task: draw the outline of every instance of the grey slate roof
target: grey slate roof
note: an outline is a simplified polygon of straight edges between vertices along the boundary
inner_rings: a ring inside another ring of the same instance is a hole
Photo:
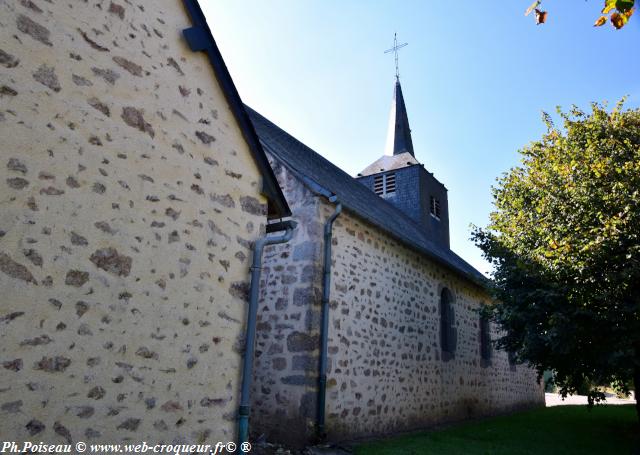
[[[488,281],[486,277],[452,251],[437,245],[426,237],[426,234],[420,226],[396,207],[380,197],[348,174],[247,106],[245,108],[266,151],[272,154],[290,168],[337,195],[345,208],[361,218],[385,231],[405,244],[444,266],[480,285],[486,285]]]
[[[409,124],[408,117],[399,79],[396,79],[394,90],[394,97],[392,105],[387,142],[388,149],[384,151],[386,155],[398,155],[404,153],[408,153],[415,157],[414,152],[411,135],[411,130]]]

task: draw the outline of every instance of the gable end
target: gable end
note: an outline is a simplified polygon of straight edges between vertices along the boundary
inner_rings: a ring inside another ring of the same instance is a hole
[[[183,34],[191,50],[195,52],[205,51],[207,55],[230,108],[263,178],[263,185],[262,192],[268,199],[268,218],[284,218],[292,215],[289,207],[261,146],[254,128],[244,108],[243,104],[214,39],[203,12],[197,0],[182,0],[194,26],[183,30]]]

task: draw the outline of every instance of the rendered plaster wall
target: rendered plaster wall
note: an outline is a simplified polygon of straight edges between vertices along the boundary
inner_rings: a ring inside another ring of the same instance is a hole
[[[314,434],[316,408],[320,310],[321,296],[322,224],[319,218],[319,198],[311,192],[285,167],[270,156],[271,163],[279,183],[287,197],[294,219],[299,223],[289,243],[267,247],[264,252],[260,300],[258,316],[256,353],[252,399],[251,429],[254,437],[265,434],[268,441],[281,441],[294,445],[302,445],[310,441]]]
[[[259,193],[262,180],[204,54],[189,51],[180,32],[191,24],[180,0],[128,1],[1,0],[0,5],[0,279],[0,439],[50,442],[79,441],[211,442],[234,440],[251,242],[264,233],[266,201]]]
[[[334,238],[329,341],[330,371],[328,375],[327,406],[327,423],[330,439],[343,439],[420,428],[436,423],[504,412],[519,408],[544,405],[544,394],[533,370],[523,365],[510,366],[505,352],[494,350],[490,366],[481,366],[479,316],[477,310],[482,303],[489,303],[489,297],[478,287],[417,254],[378,229],[362,222],[347,211],[338,218],[334,228]],[[454,295],[453,304],[458,335],[455,359],[443,362],[440,355],[439,297],[444,286]],[[320,213],[323,220],[332,212],[332,206],[323,203]],[[496,327],[492,327],[492,338],[497,338]]]

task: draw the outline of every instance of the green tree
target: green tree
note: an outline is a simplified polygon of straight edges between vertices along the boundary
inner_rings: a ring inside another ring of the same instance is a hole
[[[540,139],[521,150],[522,163],[502,176],[493,190],[495,208],[486,229],[474,228],[473,239],[494,266],[494,284],[498,302],[491,310],[491,317],[505,329],[505,336],[497,341],[498,347],[515,354],[518,359],[535,367],[541,377],[544,370],[554,370],[556,384],[564,396],[574,393],[584,384],[617,384],[628,393],[628,384],[635,382],[637,415],[640,420],[640,249],[640,110],[624,110],[622,101],[610,112],[595,102],[589,114],[575,107],[567,113],[557,109],[563,121],[563,127],[556,127],[546,113],[543,118],[548,130]],[[589,394],[589,404],[600,401],[605,395],[595,387]]]

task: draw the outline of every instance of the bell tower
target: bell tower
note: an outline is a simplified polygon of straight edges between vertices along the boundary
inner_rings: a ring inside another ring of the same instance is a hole
[[[394,46],[386,52],[394,51],[396,55],[396,77],[389,121],[389,125],[384,155],[360,172],[356,178],[379,196],[392,203],[425,229],[428,237],[438,245],[449,248],[449,213],[446,187],[416,159],[413,146],[406,107],[399,78],[397,63],[397,50],[407,44],[398,46],[394,36]]]

